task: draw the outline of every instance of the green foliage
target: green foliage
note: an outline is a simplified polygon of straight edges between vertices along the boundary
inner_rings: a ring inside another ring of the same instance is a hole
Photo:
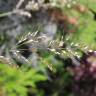
[[[28,88],[27,88],[28,86],[32,87],[33,94],[35,89],[36,91],[36,84],[37,82],[46,80],[46,77],[42,74],[33,69],[29,69],[22,67],[24,68],[17,68],[15,67],[13,68],[5,64],[0,64],[0,88],[4,88],[5,92],[4,90],[5,93],[2,94],[7,94],[7,96],[19,96],[17,95],[22,96],[27,96],[28,92]]]
[[[79,31],[78,31],[73,35],[72,40],[72,41],[76,43],[76,42],[82,45],[84,44],[85,45],[89,47],[89,49],[91,49],[95,50],[96,48],[96,44],[95,46],[96,42],[96,39],[95,41],[96,35],[96,28],[95,30],[96,26],[96,22],[92,21],[89,22],[91,23],[87,23],[84,28],[80,28]]]
[[[96,11],[96,0],[78,0],[78,3],[82,4],[88,8],[94,11],[95,13]]]

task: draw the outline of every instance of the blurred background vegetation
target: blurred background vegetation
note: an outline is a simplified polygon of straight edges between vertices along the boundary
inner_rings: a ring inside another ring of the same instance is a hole
[[[96,0],[0,0],[0,96],[96,96]]]

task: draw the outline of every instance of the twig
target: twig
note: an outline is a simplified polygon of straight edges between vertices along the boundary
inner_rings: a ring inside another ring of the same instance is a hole
[[[28,12],[24,10],[20,9],[16,10],[15,10],[4,13],[0,14],[0,18],[3,17],[9,16],[15,14],[17,14],[27,16],[30,18],[31,16],[32,15]]]
[[[23,3],[25,1],[23,0],[19,0],[19,1],[16,6],[16,9],[19,9]]]

